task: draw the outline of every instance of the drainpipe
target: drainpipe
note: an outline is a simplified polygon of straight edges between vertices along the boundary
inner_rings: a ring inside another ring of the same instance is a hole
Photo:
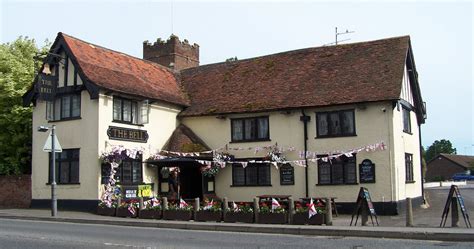
[[[305,169],[305,197],[307,198],[309,197],[308,180],[308,166],[307,151],[308,129],[308,123],[311,119],[311,117],[306,115],[304,111],[304,109],[301,110],[302,116],[300,116],[300,121],[302,121],[304,125],[304,149]]]
[[[424,187],[423,167],[423,156],[422,143],[421,128],[421,124],[419,124],[419,137],[420,155],[420,168],[421,182],[421,186],[422,194],[423,204],[426,204],[425,194]]]

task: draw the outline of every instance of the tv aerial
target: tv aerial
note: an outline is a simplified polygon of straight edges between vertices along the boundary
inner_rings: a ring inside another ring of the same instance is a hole
[[[338,40],[338,36],[354,33],[356,32],[354,31],[350,31],[346,29],[346,31],[344,32],[338,32],[338,27],[335,27],[335,42],[329,43],[328,44],[324,44],[323,46],[334,45],[338,45],[338,43],[346,41],[348,41],[351,39],[349,38],[342,40]]]

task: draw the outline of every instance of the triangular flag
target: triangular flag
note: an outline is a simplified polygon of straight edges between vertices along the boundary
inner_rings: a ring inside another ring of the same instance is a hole
[[[180,200],[179,206],[180,208],[184,208],[188,206],[188,205],[181,197]]]
[[[281,206],[278,201],[274,198],[272,198],[272,213],[276,208],[281,207]]]

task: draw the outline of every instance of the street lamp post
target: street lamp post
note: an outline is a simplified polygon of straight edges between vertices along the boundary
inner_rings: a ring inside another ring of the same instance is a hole
[[[50,163],[51,180],[51,215],[54,217],[58,216],[57,215],[57,203],[56,186],[56,182],[55,161],[55,156],[56,152],[55,143],[55,130],[56,126],[52,125],[51,127],[43,126],[38,127],[38,131],[41,132],[45,132],[51,129],[51,144],[52,162]]]

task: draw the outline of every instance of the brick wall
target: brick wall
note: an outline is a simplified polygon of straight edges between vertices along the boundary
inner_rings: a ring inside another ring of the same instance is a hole
[[[431,161],[427,164],[427,170],[425,178],[427,181],[431,181],[438,180],[437,178],[441,178],[441,180],[447,180],[451,179],[454,174],[457,173],[461,173],[465,171],[466,169],[456,164],[449,160],[448,160],[442,156],[438,156],[438,157]]]
[[[0,208],[26,208],[30,207],[31,200],[32,196],[31,191],[31,175],[9,176],[4,176],[0,175]]]

